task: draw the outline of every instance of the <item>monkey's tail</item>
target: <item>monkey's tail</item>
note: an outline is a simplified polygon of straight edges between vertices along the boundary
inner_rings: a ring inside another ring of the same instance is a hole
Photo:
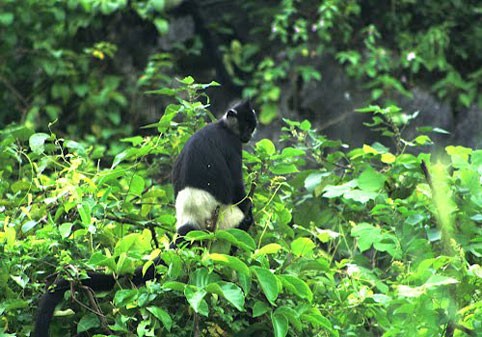
[[[62,300],[66,291],[70,289],[70,282],[63,279],[59,279],[54,284],[53,289],[47,291],[41,298],[39,302],[37,314],[34,328],[33,337],[49,337],[49,327],[56,307]],[[89,278],[81,280],[82,285],[89,287],[95,291],[104,291],[113,289],[115,282],[115,278],[111,275],[102,274],[102,273],[89,272],[88,274]]]

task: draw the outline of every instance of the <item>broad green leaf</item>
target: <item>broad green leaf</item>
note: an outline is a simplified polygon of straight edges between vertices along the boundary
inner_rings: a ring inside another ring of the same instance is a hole
[[[130,137],[121,139],[120,141],[123,142],[130,143],[134,146],[137,146],[143,143],[144,139],[143,137],[139,136],[133,136],[135,137]]]
[[[62,237],[65,238],[69,237],[72,231],[73,223],[71,223],[67,222],[69,223],[64,223],[59,226],[59,231]]]
[[[251,252],[255,249],[256,245],[255,241],[249,234],[242,230],[236,229],[229,229],[227,230],[218,230],[215,234],[216,238],[220,238],[229,242],[233,245],[246,251]]]
[[[425,289],[422,287],[412,287],[404,285],[399,285],[396,287],[398,291],[398,296],[405,297],[418,297],[425,293]]]
[[[394,235],[386,233],[384,233],[380,239],[379,241],[373,242],[373,247],[378,251],[386,252],[395,258],[400,258],[402,257],[402,253],[398,239]]]
[[[195,81],[193,77],[192,76],[188,76],[179,81],[180,82],[184,84],[189,85],[193,84]]]
[[[390,153],[385,153],[381,155],[381,160],[383,163],[390,164],[395,162],[397,158],[396,156]]]
[[[274,305],[280,291],[280,288],[276,277],[270,270],[259,267],[254,266],[250,268],[254,272],[263,292],[270,303]]]
[[[316,234],[318,241],[319,239],[322,243],[326,243],[330,241],[339,237],[340,235],[341,234],[334,231],[326,229],[324,229],[316,228],[317,236]]]
[[[291,147],[287,147],[283,149],[281,153],[281,158],[285,159],[286,158],[298,157],[307,155],[306,154],[306,152],[304,150],[296,148]]]
[[[358,186],[361,190],[366,191],[373,192],[378,191],[383,188],[385,181],[385,176],[377,172],[373,168],[369,167],[357,178]]]
[[[327,185],[323,190],[323,197],[328,198],[334,198],[339,197],[343,195],[347,192],[352,191],[357,185],[357,180],[352,180],[350,181],[345,183],[341,185]]]
[[[215,264],[220,264],[228,267],[240,273],[247,274],[245,275],[250,275],[250,271],[246,264],[239,259],[235,257],[228,255],[224,254],[212,253],[207,256],[211,259],[211,260],[215,262]]]
[[[77,334],[90,330],[92,328],[99,327],[100,323],[99,319],[96,314],[92,313],[87,313],[82,317],[77,325]]]
[[[23,233],[29,232],[28,231],[36,226],[38,222],[34,220],[30,220],[28,221],[22,225],[21,229]]]
[[[259,152],[268,156],[271,156],[275,154],[276,150],[275,146],[271,140],[267,139],[263,139],[258,142],[257,142],[255,146],[258,153]]]
[[[287,335],[288,331],[288,321],[284,315],[278,314],[279,315],[272,314],[271,317],[273,326],[274,336],[277,337],[284,337]]]
[[[111,269],[111,270],[115,270],[116,268],[115,258],[113,257],[108,257],[99,252],[95,252],[90,258],[88,262],[89,265],[91,265],[99,267],[107,267]]]
[[[39,154],[43,153],[45,148],[44,147],[45,142],[49,137],[50,139],[50,135],[43,133],[36,133],[32,135],[31,135],[29,139],[29,145],[31,149],[31,151],[35,153],[35,154]]]
[[[177,254],[171,250],[167,250],[162,253],[162,259],[166,264],[168,267],[168,276],[172,279],[177,279],[183,272],[183,266],[181,257]]]
[[[285,305],[278,308],[274,313],[274,315],[282,315],[289,321],[290,325],[294,327],[298,331],[302,331],[303,327],[299,318],[299,313],[290,307],[289,307]]]
[[[417,136],[414,140],[415,143],[419,145],[431,144],[432,142],[432,140],[426,135],[419,135],[421,136]]]
[[[84,203],[77,205],[77,209],[81,218],[82,222],[84,226],[89,226],[92,222],[91,212],[90,207],[85,201]]]
[[[323,328],[329,331],[330,331],[333,336],[337,336],[340,334],[333,327],[332,323],[325,317],[321,314],[317,308],[312,308],[311,310],[302,314],[301,316],[301,320],[310,322],[314,327]]]
[[[359,190],[350,190],[352,191],[347,191],[343,196],[344,198],[353,200],[361,203],[364,204],[371,200],[373,200],[377,197],[378,193],[376,192],[365,191]]]
[[[207,303],[204,299],[204,298],[207,293],[205,290],[201,289],[197,289],[196,287],[192,286],[189,286],[185,287],[184,292],[186,298],[191,306],[194,310],[196,312],[202,315],[207,317],[209,314],[209,309]]]
[[[166,281],[162,286],[163,289],[168,289],[184,292],[185,289],[187,285],[184,283],[176,281]]]
[[[282,280],[283,287],[300,298],[308,300],[310,303],[313,299],[313,294],[311,290],[305,282],[299,278],[295,276],[291,275],[281,275],[277,276]]]
[[[253,318],[258,317],[270,311],[270,307],[264,302],[258,301],[257,300],[253,307]]]
[[[303,256],[307,257],[312,256],[313,250],[316,246],[311,239],[303,237],[302,237],[295,240],[291,243],[291,250],[294,255],[299,256]]]
[[[255,258],[259,256],[270,254],[275,254],[280,250],[282,249],[282,246],[276,243],[272,243],[268,244],[255,251],[254,255],[253,253],[253,258]]]
[[[197,230],[193,230],[186,234],[185,239],[185,240],[190,241],[198,241],[214,239],[215,238],[215,234],[209,232]]]
[[[160,321],[161,321],[164,327],[169,331],[171,330],[172,324],[172,319],[168,313],[164,310],[156,306],[150,306],[146,309],[150,312]]]
[[[160,35],[163,35],[167,33],[169,29],[169,24],[167,20],[160,18],[158,18],[153,21],[156,28]],[[187,84],[193,84],[191,83],[184,83]]]
[[[129,189],[129,193],[134,195],[137,196],[141,196],[143,191],[144,191],[145,183],[144,178],[138,175],[133,175],[130,181]]]
[[[210,284],[206,286],[205,290],[211,293],[215,293],[223,297],[230,303],[240,311],[244,311],[245,296],[242,290],[238,286],[233,283],[229,282],[225,282],[219,281],[220,282]]]
[[[445,285],[456,284],[460,282],[456,279],[449,277],[441,275],[433,275],[425,282],[424,287],[427,288],[431,288]]]
[[[298,168],[293,164],[282,163],[278,163],[271,167],[270,166],[270,171],[274,174],[278,175],[282,175],[294,173],[299,172]]]
[[[114,249],[114,256],[119,256],[122,254],[134,255],[133,254],[139,255],[142,254],[151,249],[151,245],[150,242],[152,238],[150,231],[146,229],[141,233],[135,233],[129,234],[120,239],[117,243]]]
[[[361,223],[352,228],[351,233],[352,236],[358,238],[358,244],[360,252],[364,252],[370,248],[374,242],[380,241],[382,237],[381,233],[381,229],[374,226],[368,223]]]
[[[309,191],[309,192],[313,192],[321,183],[322,178],[329,176],[329,173],[319,172],[317,173],[312,173],[307,177],[305,178],[304,185],[305,189]]]

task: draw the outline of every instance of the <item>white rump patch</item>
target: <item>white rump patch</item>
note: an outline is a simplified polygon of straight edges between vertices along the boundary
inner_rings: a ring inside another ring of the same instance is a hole
[[[215,209],[220,205],[217,227],[219,229],[225,229],[237,227],[244,218],[243,212],[235,205],[226,205],[219,202],[208,192],[195,188],[187,187],[178,193],[175,204],[176,210],[176,219],[177,217],[176,229],[188,223],[198,227],[200,229],[206,229],[206,226],[212,219]]]

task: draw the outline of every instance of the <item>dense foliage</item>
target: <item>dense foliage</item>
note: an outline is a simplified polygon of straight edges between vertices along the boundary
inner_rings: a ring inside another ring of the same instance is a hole
[[[373,115],[371,126],[395,142],[394,151],[379,142],[347,151],[341,143],[329,140],[311,128],[310,123],[285,120],[280,146],[265,138],[244,153],[246,186],[254,184],[255,227],[248,233],[237,230],[219,231],[215,233],[191,232],[188,237],[195,245],[174,250],[167,249],[175,221],[172,203],[173,195],[168,176],[173,160],[189,136],[209,119],[207,97],[200,92],[210,85],[197,84],[187,76],[177,89],[161,89],[156,93],[173,96],[174,102],[167,107],[161,119],[152,126],[154,135],[126,137],[108,151],[118,151],[111,158],[103,145],[58,137],[52,124],[49,133],[39,133],[25,125],[6,128],[0,132],[0,312],[0,336],[27,336],[32,328],[32,317],[46,278],[54,273],[72,280],[72,291],[68,291],[52,325],[52,336],[84,335],[151,336],[445,336],[475,335],[482,327],[482,240],[480,224],[482,220],[482,151],[450,146],[437,157],[426,154],[413,155],[406,152],[408,147],[419,147],[431,142],[427,134],[406,140],[400,132],[412,117],[394,107],[368,107],[360,112]],[[158,266],[159,278],[138,289],[121,280],[116,292],[100,294],[96,301],[88,300],[87,291],[74,283],[90,269],[101,270],[118,275],[132,272],[139,265],[149,266],[158,255],[166,264]],[[236,254],[229,255],[231,246],[236,248]]]
[[[140,97],[145,89],[171,84],[173,75],[191,75],[200,69],[216,69],[218,81],[227,86],[230,81],[247,95],[257,98],[261,122],[268,123],[279,116],[277,107],[280,100],[283,86],[295,87],[290,94],[295,110],[300,83],[321,80],[320,66],[329,57],[346,66],[346,72],[369,88],[374,100],[382,100],[395,92],[410,96],[410,89],[416,85],[428,88],[442,99],[449,100],[458,111],[475,103],[481,105],[481,49],[480,2],[473,0],[427,1],[419,2],[411,0],[389,1],[332,0],[328,1],[276,1],[82,0],[3,0],[0,4],[0,123],[19,121],[43,125],[58,118],[63,130],[68,129],[70,134],[95,134],[98,140],[106,140],[114,135],[127,136],[132,130],[122,127],[124,121],[137,123],[144,106]],[[205,18],[190,35],[170,35],[170,21],[187,15]],[[161,36],[165,38],[165,44],[155,44]],[[202,34],[210,31],[210,39]]]

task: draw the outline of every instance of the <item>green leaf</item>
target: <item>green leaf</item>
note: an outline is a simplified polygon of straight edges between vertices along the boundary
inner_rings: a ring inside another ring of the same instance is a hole
[[[44,145],[46,140],[50,138],[50,135],[43,133],[36,133],[32,135],[31,135],[29,139],[29,145],[32,151],[36,154],[40,154],[44,152]]]
[[[253,307],[253,318],[263,315],[269,311],[270,311],[270,307],[264,302],[258,301],[257,300]]]
[[[294,255],[299,256],[305,256],[307,257],[312,256],[313,250],[316,246],[311,239],[302,237],[295,240],[291,243],[291,250]]]
[[[186,234],[185,239],[185,240],[190,241],[196,241],[211,240],[215,238],[215,234],[213,233],[208,232],[204,231],[194,230]]]
[[[381,233],[381,229],[374,226],[368,223],[361,223],[353,227],[351,231],[351,235],[358,238],[358,244],[360,252],[364,252],[370,248],[374,242],[380,241],[382,237]]]
[[[373,192],[378,191],[383,188],[386,179],[385,176],[377,172],[373,168],[369,167],[359,176],[357,180],[358,186],[361,190],[366,191]]]
[[[167,20],[160,18],[158,18],[154,20],[154,24],[156,28],[160,35],[163,35],[167,33],[169,29],[169,24]],[[193,83],[188,83],[191,84]]]
[[[276,149],[275,146],[271,140],[267,139],[263,139],[256,143],[255,148],[256,146],[256,151],[267,156],[271,156],[275,154],[276,153]]]
[[[207,293],[204,289],[198,289],[193,286],[185,286],[184,293],[186,298],[191,306],[195,312],[207,317],[209,315],[209,311],[207,303],[204,298]]]
[[[285,305],[278,308],[274,313],[274,315],[283,315],[289,322],[297,331],[302,331],[303,327],[299,318],[299,313],[290,307],[289,307]]]
[[[421,136],[417,136],[414,140],[415,143],[419,145],[431,144],[432,142],[432,141],[429,136],[423,135],[419,135]]]
[[[431,288],[445,285],[456,284],[460,282],[456,279],[449,277],[441,275],[433,275],[425,282],[424,287],[427,288]]]
[[[22,225],[21,230],[22,230],[22,234],[23,233],[29,232],[28,231],[36,226],[38,222],[34,220],[30,220],[28,221]]]
[[[288,331],[288,321],[284,315],[278,314],[279,315],[272,314],[271,316],[273,327],[275,337],[284,337],[287,335]]]
[[[251,252],[256,248],[256,244],[253,238],[246,232],[242,230],[233,228],[233,229],[224,230],[220,230],[216,231],[215,236],[217,238],[225,240],[229,242],[233,245],[246,251]]]
[[[277,277],[279,277],[282,281],[284,288],[288,290],[292,293],[301,298],[309,301],[310,303],[313,299],[313,294],[311,290],[305,282],[299,278],[295,276],[289,275],[281,275]]]
[[[187,286],[186,284],[181,282],[175,281],[166,281],[162,286],[163,289],[168,289],[175,290],[180,292],[184,292],[184,291]]]
[[[85,226],[89,226],[92,222],[91,212],[90,207],[86,202],[82,202],[84,203],[77,205],[77,209],[81,218],[82,224]]]
[[[146,229],[141,233],[135,233],[129,234],[120,239],[117,243],[114,249],[114,256],[119,256],[122,254],[127,254],[133,256],[139,256],[144,253],[150,250],[151,246],[150,241],[152,237],[150,231]]]
[[[77,334],[90,330],[91,328],[95,328],[100,326],[100,322],[97,316],[93,313],[87,313],[82,317],[77,325]]]
[[[69,237],[71,233],[73,225],[73,223],[64,223],[59,226],[59,231],[62,237],[65,238]]]
[[[135,137],[130,137],[121,139],[120,141],[123,142],[130,143],[134,146],[137,146],[143,143],[144,139],[143,137],[139,136],[133,136]]]
[[[363,204],[367,203],[369,200],[373,200],[377,197],[378,193],[377,192],[373,192],[358,190],[352,190],[344,193],[343,197],[347,199],[350,199],[359,202]]]
[[[317,308],[313,308],[308,312],[306,312],[301,315],[301,319],[309,322],[315,327],[320,327],[324,328],[332,333],[332,335],[337,336],[339,335],[337,331],[333,329],[333,326],[329,320],[321,314]]]
[[[90,258],[88,262],[91,265],[99,267],[107,267],[111,269],[111,270],[115,270],[116,269],[116,265],[115,260],[113,257],[107,257],[101,253],[99,252],[95,252]]]
[[[275,305],[275,301],[279,294],[280,290],[277,278],[270,270],[259,267],[254,266],[250,268],[255,274],[257,278],[263,292],[268,300],[271,304]]]
[[[143,191],[144,191],[145,185],[145,183],[144,178],[138,175],[133,175],[131,179],[129,189],[129,193],[137,196],[141,196]]]
[[[283,159],[295,157],[306,156],[306,152],[304,150],[296,148],[291,147],[287,147],[282,150],[281,155],[280,157]]]
[[[235,257],[228,255],[224,254],[212,253],[207,256],[209,258],[217,264],[220,264],[228,267],[238,272],[246,275],[250,275],[250,271],[246,264],[239,259]]]
[[[146,309],[150,312],[160,321],[161,321],[164,327],[169,331],[171,330],[172,324],[173,323],[172,319],[168,313],[164,310],[156,306],[150,306]]]
[[[253,255],[254,260],[256,257],[269,254],[275,254],[280,250],[282,249],[282,246],[276,243],[270,243],[272,244],[268,244],[255,251],[255,252]]]
[[[274,174],[278,175],[282,175],[294,173],[299,172],[299,171],[295,164],[278,163],[271,167],[270,166],[270,171]]]
[[[350,191],[352,191],[357,185],[357,180],[352,180],[350,181],[345,183],[341,185],[328,185],[323,189],[324,193],[323,192],[323,197],[328,198],[334,198],[339,197]]]
[[[14,17],[13,13],[7,12],[3,12],[5,13],[0,13],[0,25],[7,26],[11,25],[13,23]]]
[[[326,173],[316,172],[318,173],[312,173],[306,177],[304,182],[304,186],[307,191],[312,192],[314,191],[316,187],[318,187],[321,183],[322,178],[328,176],[328,174]]]
[[[184,84],[189,85],[193,84],[195,81],[193,77],[192,76],[188,76],[179,81]]]
[[[244,311],[245,296],[242,290],[236,284],[229,282],[218,281],[220,282],[208,284],[205,289],[208,292],[217,294],[223,297],[230,303],[240,311]]]

